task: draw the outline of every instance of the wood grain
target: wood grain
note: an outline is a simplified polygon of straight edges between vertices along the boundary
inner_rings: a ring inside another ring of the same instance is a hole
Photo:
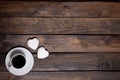
[[[30,49],[27,45],[27,40],[30,38],[36,37],[38,38],[40,42],[40,46],[44,46],[49,52],[120,52],[120,36],[107,36],[101,35],[103,36],[97,35],[0,35],[0,52],[6,52],[12,48],[18,46],[23,46],[29,49]],[[30,51],[35,52],[37,51],[33,51],[32,50]]]
[[[101,71],[111,71],[120,70],[120,63],[117,61],[120,61],[120,53],[50,53],[50,56],[48,58],[41,60],[37,58],[36,54],[33,55],[34,57],[35,62],[32,70],[33,71],[41,72],[42,71],[67,71],[65,72],[74,71],[85,71],[89,70],[90,71],[96,71],[94,70]],[[0,72],[6,72],[7,70],[5,66],[5,54],[0,54]]]
[[[70,71],[81,71],[79,70],[83,71],[86,70],[84,71],[91,70],[98,70],[102,71],[107,70],[113,71],[111,70],[120,70],[120,64],[117,62],[120,61],[120,54],[118,53],[67,53],[69,54],[65,53],[63,54],[59,53],[61,54],[53,53],[55,54],[50,54],[50,55],[47,59],[41,60],[37,59],[36,55],[34,54],[35,63],[34,67],[32,71],[67,71],[65,72]]]
[[[75,2],[76,0],[64,0],[65,1],[71,1],[73,2],[58,2],[63,0],[50,0],[51,2],[43,2],[49,0],[43,0],[40,2],[37,0],[5,0],[0,2],[0,80],[120,80],[120,38],[120,0],[79,0],[80,2]],[[13,75],[9,73],[5,66],[5,58],[8,51],[13,48],[19,46],[21,46],[26,48],[32,52],[35,60],[34,66],[30,73],[26,75],[18,77]],[[43,46],[50,52],[50,56],[43,60],[37,59],[36,52],[38,51],[34,51],[27,46],[27,39],[35,37],[39,39],[40,43],[39,47]],[[55,3],[54,1],[59,1]]]
[[[102,36],[98,35],[100,36],[92,35],[0,35],[0,52],[6,52],[12,48],[18,46],[23,46],[29,49],[30,49],[27,45],[27,40],[31,38],[36,37],[38,38],[40,42],[40,46],[43,46],[51,52],[120,52],[120,36]],[[32,50],[31,50],[33,52],[37,52]]]
[[[24,76],[19,77],[11,75],[10,73],[6,72],[0,72],[0,76],[1,80],[120,80],[120,75],[119,77],[120,73],[120,72],[32,72]]]
[[[120,34],[120,18],[28,18],[14,17],[10,18],[12,17],[2,18],[1,16],[0,21],[0,34]]]
[[[115,1],[111,0],[0,0],[3,1],[20,1],[33,2],[120,2],[120,0],[113,0]]]
[[[114,2],[113,3],[109,2],[104,2],[105,1],[107,0],[105,0],[103,0],[103,2],[98,2],[97,3],[98,0],[95,2],[90,2],[91,0],[88,2],[51,2],[53,3],[49,2],[23,2],[18,0],[18,2],[16,1],[11,1],[7,0],[10,2],[1,1],[0,4],[0,16],[7,16],[14,17],[12,16],[27,17],[120,17],[120,3]],[[108,0],[107,1],[112,1],[114,0]],[[83,1],[87,1],[85,0],[80,0]],[[57,0],[55,1],[59,1],[61,0]],[[55,0],[51,0],[53,1]],[[63,0],[65,1],[67,0]],[[94,0],[92,0],[94,1],[96,0]]]

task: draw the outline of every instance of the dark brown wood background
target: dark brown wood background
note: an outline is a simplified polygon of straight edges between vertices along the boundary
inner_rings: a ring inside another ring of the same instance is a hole
[[[44,2],[44,0],[39,1],[27,0],[5,0],[0,2],[0,80],[120,80],[120,4],[119,0],[79,0],[82,2],[75,2],[71,0],[73,2],[67,2],[69,0],[65,0],[66,2],[57,2],[58,0],[50,0],[54,2]],[[19,77],[15,76],[8,72],[5,66],[5,57],[8,51],[12,48],[18,46],[22,46],[28,48],[33,54],[35,61],[34,67],[31,72],[26,75]],[[37,59],[36,55],[36,51],[32,50],[26,45],[28,38],[37,37],[40,41],[40,45],[45,47],[50,52],[50,56],[46,59],[42,60]]]

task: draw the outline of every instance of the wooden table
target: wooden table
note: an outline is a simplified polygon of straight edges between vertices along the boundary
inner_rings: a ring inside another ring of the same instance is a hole
[[[120,4],[119,0],[114,1],[110,0],[100,1],[81,0],[81,2],[55,2],[23,1],[17,0],[19,1],[12,1],[7,0],[3,1],[0,1],[0,80],[120,80]],[[8,72],[5,66],[5,57],[8,51],[12,48],[18,46],[23,46],[30,50],[33,54],[35,61],[34,67],[31,72],[26,75],[19,77],[15,76]],[[46,59],[42,60],[37,59],[36,51],[34,51],[27,46],[27,40],[33,37],[37,37],[40,41],[40,45],[45,47],[50,52],[50,56]]]

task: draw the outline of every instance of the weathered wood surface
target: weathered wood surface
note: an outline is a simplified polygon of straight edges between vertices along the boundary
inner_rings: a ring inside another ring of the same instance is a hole
[[[120,62],[119,64],[120,58],[120,53],[58,53],[60,54],[56,53],[52,53],[52,55],[50,52],[50,56],[48,58],[41,60],[37,58],[36,54],[34,54],[34,59],[35,61],[32,71],[38,71],[36,72],[41,71],[39,72],[44,71],[85,71],[89,70],[89,71],[93,70],[96,71],[94,70],[100,71],[104,71],[108,70],[106,71],[120,70]],[[0,72],[6,72],[7,70],[5,66],[5,54],[0,54]]]
[[[3,17],[5,18],[0,18],[0,34],[120,34],[120,19],[118,18],[28,18],[14,17],[10,18],[12,17],[6,17],[8,18]]]
[[[30,38],[36,37],[38,38],[40,42],[40,46],[43,46],[51,52],[120,52],[120,36],[106,36],[102,35],[104,36],[96,35],[98,36],[94,35],[0,35],[0,52],[5,52],[9,50],[14,47],[19,46],[23,46],[29,49],[30,49],[27,45],[27,40]],[[33,52],[35,51],[30,50]]]
[[[120,2],[120,0],[1,0],[1,2],[4,1],[20,1],[33,2]]]
[[[0,72],[0,79],[3,80],[120,80],[120,72],[32,72],[24,76],[19,77],[11,75],[10,73],[6,72]]]
[[[120,4],[120,0],[79,0],[82,2],[73,2],[78,0],[71,0],[72,2],[40,2],[37,0],[5,0],[0,2],[0,80],[120,80],[120,62],[119,64],[120,58]],[[12,48],[18,46],[23,46],[29,49],[33,54],[35,61],[34,67],[29,74],[20,77],[14,76],[7,71],[5,65],[5,58],[8,51]],[[40,41],[40,46],[44,46],[50,53],[50,55],[48,58],[41,60],[37,59],[36,55],[36,51],[31,50],[27,45],[27,39],[37,37]],[[62,0],[48,0],[51,1],[64,1]],[[40,0],[43,1],[49,1],[47,0]],[[63,0],[66,1],[71,1],[69,0]],[[97,1],[93,3],[92,1]]]
[[[105,2],[103,1],[107,1],[105,0],[102,1],[104,2],[97,2],[98,1],[96,0],[96,2],[52,2],[53,3],[49,2],[24,2],[20,1],[16,2],[12,1],[6,2],[7,1],[0,2],[0,16],[12,16],[10,17],[15,16],[13,17],[17,16],[22,17],[20,16],[27,17],[120,17],[120,3],[118,2],[112,2],[114,3],[109,2]],[[108,0],[109,1],[114,1],[112,0]],[[83,0],[81,1],[85,1],[87,0]],[[56,0],[58,1],[60,0]],[[118,1],[120,0],[116,0]]]

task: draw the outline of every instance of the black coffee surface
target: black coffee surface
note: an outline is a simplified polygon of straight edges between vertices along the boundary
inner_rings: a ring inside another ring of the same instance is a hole
[[[12,59],[12,63],[15,68],[20,68],[24,67],[24,66],[26,62],[25,58],[21,55],[19,55],[17,56]]]

